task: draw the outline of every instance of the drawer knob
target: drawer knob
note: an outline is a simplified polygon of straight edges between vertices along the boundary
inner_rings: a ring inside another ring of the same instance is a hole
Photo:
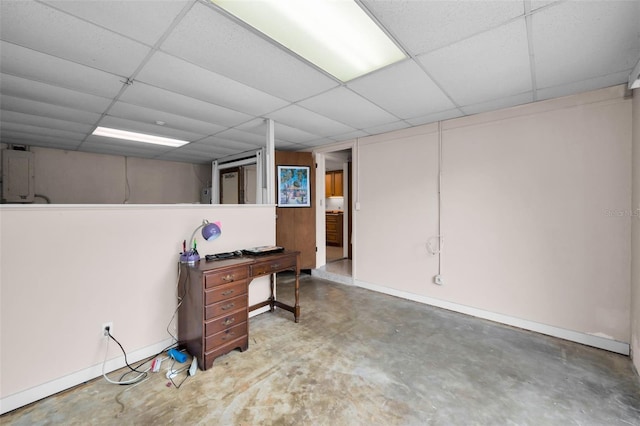
[[[281,266],[278,264],[272,264],[271,267],[271,269],[277,269]]]
[[[226,318],[222,324],[226,326],[235,322],[235,318]]]
[[[222,278],[223,281],[229,282],[234,280],[234,275],[230,274],[227,275],[223,277]]]
[[[222,296],[226,296],[230,295],[234,293],[234,290],[227,290],[222,293]]]
[[[233,308],[235,305],[235,303],[230,303],[226,305],[222,307],[221,306],[221,310],[227,310]]]

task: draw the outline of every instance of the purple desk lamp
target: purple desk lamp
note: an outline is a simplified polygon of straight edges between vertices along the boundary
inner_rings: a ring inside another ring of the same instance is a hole
[[[181,253],[180,260],[181,263],[193,263],[200,260],[200,257],[197,250],[197,245],[195,237],[196,233],[199,229],[202,229],[201,234],[206,241],[212,241],[218,238],[221,234],[220,222],[212,223],[205,219],[204,219],[201,225],[198,226],[193,232],[188,244],[192,244],[191,248],[187,252],[186,245],[186,240],[183,244],[183,252]]]

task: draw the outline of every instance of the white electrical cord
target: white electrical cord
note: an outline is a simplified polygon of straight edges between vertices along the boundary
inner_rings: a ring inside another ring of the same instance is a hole
[[[108,354],[109,342],[111,339],[111,337],[107,335],[107,340],[105,352],[105,356],[103,361],[102,370],[102,375],[106,381],[112,384],[123,385],[127,385],[135,383],[145,378],[150,368],[142,372],[136,377],[132,379],[124,381],[114,381],[108,378],[105,371],[106,363]]]

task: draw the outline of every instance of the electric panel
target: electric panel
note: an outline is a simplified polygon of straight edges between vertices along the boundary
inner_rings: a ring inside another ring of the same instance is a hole
[[[2,151],[2,203],[32,203],[34,200],[34,152],[6,149]]]

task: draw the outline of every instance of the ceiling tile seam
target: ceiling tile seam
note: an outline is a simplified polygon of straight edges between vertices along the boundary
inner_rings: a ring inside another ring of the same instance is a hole
[[[44,127],[32,124],[27,124],[16,121],[1,119],[0,123],[11,124],[22,126],[28,126],[35,129],[41,129],[44,131],[60,131],[79,135],[83,135],[85,133],[72,130],[67,130],[54,127],[50,126]],[[3,128],[0,124],[0,134]],[[79,141],[83,139],[80,136]],[[49,117],[42,117],[45,118],[51,118]],[[60,120],[63,121],[65,120]]]
[[[233,108],[198,97],[196,97],[182,93],[153,84],[147,82],[143,80],[136,80],[134,81],[154,88],[174,94],[192,99],[230,111],[241,114],[251,116],[252,114]],[[288,101],[278,98],[287,103],[285,106],[264,112],[260,115],[269,114],[275,112],[290,105],[290,101]],[[141,107],[146,107],[143,105],[135,104],[130,102],[120,101],[121,102]],[[178,114],[162,110],[165,112],[187,118],[192,118]],[[261,93],[264,93],[270,96],[274,96],[265,92],[260,90]],[[260,118],[254,115],[253,118]],[[239,83],[247,87],[250,87],[241,83]],[[181,60],[183,59],[177,58]]]
[[[63,119],[55,117],[36,114],[30,113],[23,111],[16,110],[15,108],[9,108],[5,107],[2,107],[2,111],[9,111],[22,114],[38,117],[58,120],[83,125],[89,126],[93,125],[86,122],[74,121],[70,119]],[[75,111],[82,111],[75,108],[68,107],[63,105],[59,105],[48,103],[49,102],[37,101],[29,98],[21,97],[17,97],[10,95],[4,95],[6,96],[13,97],[19,99],[35,102],[41,103],[47,105],[51,105],[52,107],[63,108],[69,109]],[[94,112],[89,112],[92,114],[98,114],[100,113]],[[0,91],[0,98],[2,95]]]
[[[208,2],[201,2],[215,12],[220,14],[238,25],[254,34],[273,46],[277,48],[286,54],[303,63],[313,69],[328,77],[339,85],[345,84],[337,78],[321,68],[281,44],[239,18],[223,9],[210,1]]]
[[[411,57],[417,59],[417,58],[425,56],[439,51],[476,37],[485,33],[493,31],[499,28],[510,24],[526,17],[526,16],[535,14],[549,7],[556,5],[555,3],[532,11],[528,14],[525,12],[519,15],[510,18],[494,25],[490,27],[480,30],[470,35],[461,38],[445,45],[426,51],[417,53]]]
[[[122,79],[126,79],[126,76],[118,74],[71,60],[45,52],[44,52],[6,40],[1,40],[4,42],[21,48],[22,49],[29,50],[33,52],[37,52],[39,54],[58,59],[62,61],[71,63],[82,67],[91,69],[96,71],[114,76]],[[58,84],[53,84],[49,81],[39,80],[12,73],[5,72],[3,71],[2,73],[13,76],[50,85],[50,86],[59,87],[78,92],[96,96],[105,97],[99,94],[81,91],[76,88],[68,87]]]
[[[537,80],[535,62],[535,54],[533,38],[533,29],[531,9],[531,0],[524,0],[525,16],[525,22],[527,38],[528,50],[529,64],[531,81],[532,93],[532,101],[536,101],[538,99],[537,90]]]
[[[538,87],[537,91],[552,89],[560,88],[571,85],[577,85],[588,82],[592,80],[598,79],[610,76],[614,74],[621,73],[625,74],[625,78],[618,83],[611,84],[604,87],[611,87],[616,86],[620,84],[627,84],[627,80],[628,74],[632,71],[632,67],[624,69],[594,76],[589,77],[581,80],[573,80],[568,83],[559,84],[552,86],[548,86]]]
[[[146,56],[142,60],[131,76],[127,77],[125,82],[111,102],[103,112],[94,125],[96,127],[98,126],[105,116],[107,116],[109,112],[125,91],[128,86],[132,85],[135,80],[135,78],[156,52],[158,48],[166,39],[193,6],[196,2],[193,1],[186,4],[168,27],[158,39],[154,45],[150,49]],[[87,134],[78,148],[79,150],[91,135],[93,131],[91,133]]]
[[[123,38],[149,48],[156,46],[157,42],[152,45],[142,41],[134,38],[130,36],[116,31],[111,28],[104,26],[100,24],[87,19],[55,6],[55,5],[45,2],[41,0],[32,0],[44,6],[55,10],[68,16],[104,30]],[[190,4],[185,5],[185,8],[190,8],[198,0],[191,0]],[[182,11],[176,17],[182,17]],[[175,25],[173,23],[168,26],[171,28]],[[160,38],[163,39],[162,35]]]
[[[329,117],[324,114],[318,112],[304,106],[305,105],[299,105],[296,101],[295,105],[306,110],[307,111],[322,117],[328,120],[348,127],[352,129],[350,132],[355,130],[356,131],[363,131],[363,128],[358,128],[354,127],[351,125],[342,121]],[[394,116],[396,115],[393,116],[399,121],[402,119]],[[385,124],[389,124],[387,123],[382,123]],[[312,132],[307,132],[310,133]],[[336,136],[338,135],[333,135]]]
[[[159,108],[152,108],[145,105],[120,100],[117,101],[123,104],[146,109],[152,110],[156,110],[160,112],[172,115],[186,119],[209,125],[213,124],[218,125],[226,128],[216,132],[210,135],[214,135],[221,132],[239,125],[245,124],[255,119],[260,117],[237,111],[219,105],[204,101],[203,102],[223,108],[232,111],[240,113],[244,115],[248,115],[250,118],[246,120],[232,126],[226,126],[213,122],[209,122],[205,121],[178,113]],[[179,130],[187,130],[173,127],[170,124],[163,127]],[[171,91],[172,93],[179,94],[179,93]],[[113,116],[114,117],[122,118],[123,117]],[[192,98],[188,97],[191,99],[196,99]]]

